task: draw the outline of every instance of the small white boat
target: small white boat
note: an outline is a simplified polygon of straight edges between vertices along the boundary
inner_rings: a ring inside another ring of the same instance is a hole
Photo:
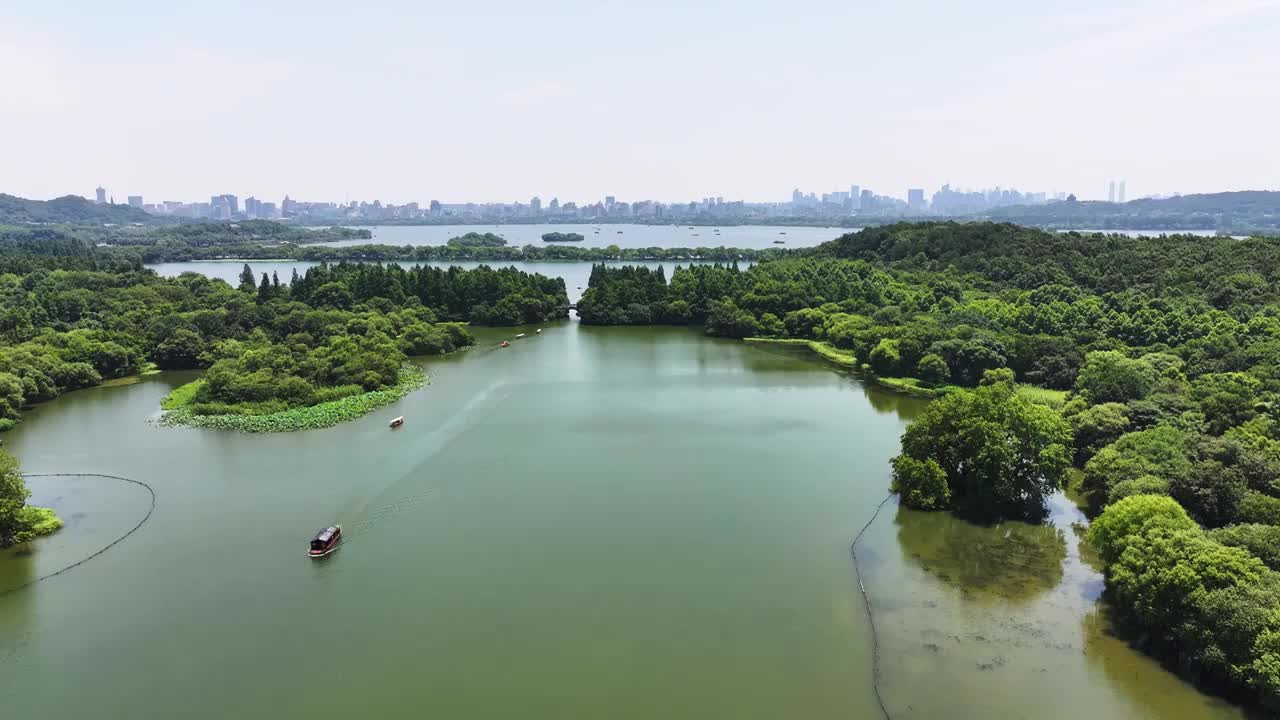
[[[515,336],[516,340],[517,339],[525,337],[526,334],[524,333],[520,333]]]
[[[389,427],[394,428],[400,427],[404,421],[404,416],[398,416],[390,421]]]
[[[542,329],[540,328],[535,331],[537,335],[542,333]]]

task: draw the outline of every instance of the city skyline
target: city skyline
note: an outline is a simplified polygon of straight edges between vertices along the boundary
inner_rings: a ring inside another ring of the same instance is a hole
[[[127,204],[153,214],[214,220],[340,217],[375,216],[402,219],[456,216],[511,216],[579,218],[610,217],[687,217],[704,214],[729,218],[802,216],[875,215],[958,215],[1011,205],[1038,204],[1068,198],[1068,193],[1023,192],[1012,188],[962,189],[944,185],[928,197],[923,188],[908,188],[904,199],[890,194],[881,194],[855,184],[849,190],[817,193],[794,188],[790,200],[751,202],[710,195],[688,201],[665,202],[646,199],[627,201],[608,194],[595,201],[562,200],[554,194],[544,210],[542,197],[535,195],[527,201],[493,202],[464,202],[416,201],[400,204],[371,200],[331,201],[298,200],[286,194],[279,204],[251,196],[245,197],[242,212],[239,195],[227,193],[211,195],[209,202],[169,200],[147,202],[143,195],[127,195]],[[94,190],[95,204],[115,204],[114,196],[101,185]]]
[[[927,2],[918,6],[813,0],[782,6],[751,2],[728,9],[659,0],[640,14],[581,2],[428,7],[384,2],[353,8],[339,3],[261,4],[227,0],[217,11],[145,0],[107,4],[31,3],[0,9],[0,63],[12,68],[8,96],[15,99],[0,117],[0,137],[10,138],[0,170],[0,191],[46,199],[101,184],[149,199],[207,197],[223,188],[249,187],[257,197],[379,198],[397,204],[433,197],[499,201],[547,193],[586,198],[605,188],[621,196],[673,201],[714,193],[757,203],[787,196],[798,177],[811,187],[837,189],[856,176],[900,196],[909,188],[1007,185],[1073,192],[1081,199],[1106,199],[1106,181],[1122,176],[1146,195],[1274,188],[1280,148],[1268,123],[1280,108],[1280,58],[1267,41],[1280,31],[1280,2],[1273,0],[1103,2],[1088,0],[1063,8],[996,0],[960,5]]]

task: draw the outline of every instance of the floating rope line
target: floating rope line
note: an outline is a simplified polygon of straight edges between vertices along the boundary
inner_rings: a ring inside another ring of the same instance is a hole
[[[850,547],[854,567],[872,633],[873,643],[873,688],[876,700],[885,719],[892,720],[891,716],[881,695],[879,686],[880,672],[879,658],[880,654],[877,631],[868,594],[863,583],[862,576],[858,563],[857,545],[863,535],[874,522],[885,504],[893,497],[892,492],[882,500],[871,517],[854,539]]]
[[[22,473],[23,478],[40,477],[88,477],[113,479],[140,486],[147,490],[150,496],[150,505],[144,517],[133,527],[125,533],[92,554],[72,564],[53,572],[0,592],[0,598],[61,574],[82,565],[99,556],[131,535],[138,530],[149,520],[156,506],[156,496],[153,488],[147,483],[140,481],[118,476],[95,473]]]

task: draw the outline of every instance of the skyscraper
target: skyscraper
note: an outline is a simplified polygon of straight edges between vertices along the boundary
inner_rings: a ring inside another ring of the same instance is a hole
[[[858,208],[862,210],[867,210],[869,211],[874,209],[874,195],[872,191],[868,189],[864,189],[860,192]]]
[[[1119,183],[1118,196],[1117,200],[1120,204],[1126,202],[1126,181],[1122,180]]]
[[[1116,184],[1114,180],[1109,182],[1108,202],[1114,203],[1116,200]]]
[[[914,211],[923,211],[926,207],[924,195],[924,190],[919,188],[913,188],[908,190],[908,208]]]
[[[106,204],[106,190],[100,186],[96,188],[95,195],[95,200],[96,204]]]
[[[803,194],[799,188],[794,188],[792,196],[792,203],[796,205],[802,204],[804,198]]]
[[[851,209],[856,210],[861,208],[861,187],[855,184],[850,186]]]
[[[530,201],[530,206],[532,214],[536,215],[541,213],[542,205],[540,197],[534,196]]]

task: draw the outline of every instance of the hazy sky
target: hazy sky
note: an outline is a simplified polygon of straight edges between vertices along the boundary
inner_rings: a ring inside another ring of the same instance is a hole
[[[877,0],[550,2],[269,1],[5,0],[0,6],[0,191],[43,199],[69,193],[89,196],[99,183],[118,199],[141,193],[147,201],[200,199],[221,191],[267,199],[422,201],[527,201],[533,194],[583,202],[601,198],[676,200],[712,195],[755,201],[788,199],[792,187],[828,192],[857,183],[883,194],[904,195],[907,188],[1010,186],[1102,198],[1109,178],[1128,179],[1129,195],[1280,187],[1280,0],[1190,0],[1039,2],[1035,0]]]

